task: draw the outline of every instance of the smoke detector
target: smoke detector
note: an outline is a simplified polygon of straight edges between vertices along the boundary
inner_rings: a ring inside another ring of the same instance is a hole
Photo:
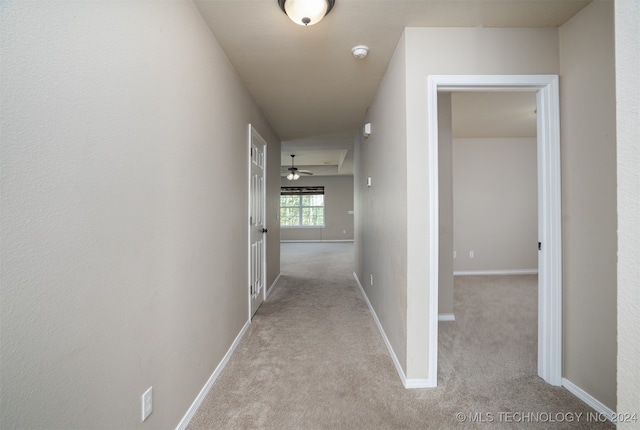
[[[369,48],[367,46],[363,45],[357,45],[352,48],[352,53],[355,58],[359,59],[363,59],[367,56]]]

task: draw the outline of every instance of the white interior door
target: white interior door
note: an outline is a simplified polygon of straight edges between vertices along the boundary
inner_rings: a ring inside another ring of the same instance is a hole
[[[265,174],[266,146],[264,140],[250,126],[250,176],[249,183],[250,187],[249,216],[249,236],[250,240],[249,247],[249,268],[250,284],[249,289],[251,316],[253,316],[264,300],[265,292],[266,272],[265,239],[267,231],[265,221],[266,202],[265,197]]]

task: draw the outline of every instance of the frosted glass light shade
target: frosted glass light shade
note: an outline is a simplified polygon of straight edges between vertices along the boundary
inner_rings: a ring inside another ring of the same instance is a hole
[[[313,25],[320,21],[332,8],[335,0],[278,0],[281,7],[290,19],[297,24],[305,26]]]

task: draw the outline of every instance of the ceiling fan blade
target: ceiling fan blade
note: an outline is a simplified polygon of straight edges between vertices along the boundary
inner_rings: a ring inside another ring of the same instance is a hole
[[[313,175],[313,172],[306,170],[298,170],[297,172],[301,174],[309,175]]]

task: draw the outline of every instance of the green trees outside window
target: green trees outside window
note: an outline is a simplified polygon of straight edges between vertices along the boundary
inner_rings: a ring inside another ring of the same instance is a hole
[[[324,227],[324,195],[320,194],[314,195],[305,194],[301,195],[282,194],[280,202],[280,225],[284,226],[299,227],[303,226]]]

